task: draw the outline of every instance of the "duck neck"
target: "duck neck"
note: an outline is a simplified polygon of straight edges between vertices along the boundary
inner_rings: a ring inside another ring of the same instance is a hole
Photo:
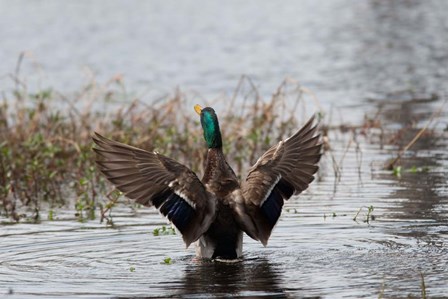
[[[207,152],[205,163],[203,180],[205,184],[206,183],[211,180],[215,178],[217,174],[217,170],[221,168],[221,170],[224,162],[225,164],[225,158],[221,148],[209,148]]]
[[[203,113],[201,115],[201,123],[203,130],[204,138],[209,149],[222,149],[222,140],[220,128],[218,120],[216,115],[213,110],[206,110],[209,108],[205,108]]]
[[[204,131],[204,139],[206,140],[207,146],[210,149],[214,149],[222,152],[222,140],[221,133],[219,127],[219,126],[216,122],[215,126],[210,128],[210,127],[205,130]]]
[[[212,192],[220,198],[224,198],[232,191],[239,187],[238,180],[234,172],[231,168],[227,163],[224,155],[221,148],[210,148],[207,153],[207,157],[205,163],[204,175],[202,181],[206,186],[208,190]]]

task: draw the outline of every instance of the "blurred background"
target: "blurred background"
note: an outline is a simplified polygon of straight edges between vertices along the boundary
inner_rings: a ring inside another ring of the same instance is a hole
[[[3,90],[10,87],[6,74],[15,72],[19,53],[26,53],[19,73],[26,75],[29,88],[53,88],[65,92],[77,90],[93,78],[102,84],[117,76],[123,79],[128,90],[154,98],[171,92],[177,87],[212,99],[233,92],[241,75],[248,75],[255,83],[263,96],[270,96],[285,77],[293,78],[309,89],[313,90],[324,104],[348,105],[356,104],[374,94],[383,94],[406,90],[429,94],[446,92],[448,75],[448,19],[445,14],[448,9],[448,2],[441,0],[418,1],[414,0],[387,1],[383,0],[338,0],[319,2],[310,0],[274,2],[270,1],[226,1],[225,5],[220,1],[69,1],[0,1],[0,37],[1,41],[0,62],[0,85]]]

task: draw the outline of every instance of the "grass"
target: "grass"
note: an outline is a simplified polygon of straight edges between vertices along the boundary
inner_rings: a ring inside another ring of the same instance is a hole
[[[411,167],[406,169],[403,169],[402,166],[394,166],[392,170],[392,174],[398,178],[401,178],[403,172],[404,173],[412,173],[410,174],[424,173],[428,172],[430,169],[431,168],[427,166],[423,167],[418,167],[414,165],[414,166]]]
[[[427,293],[427,288],[425,282],[424,274],[421,272],[419,272],[420,280],[420,288],[421,296],[420,298],[425,299],[427,299],[428,298]],[[378,298],[380,299],[384,298],[386,286],[384,279],[383,280]],[[409,294],[408,293],[407,298],[419,298],[414,294]]]
[[[362,221],[365,223],[370,224],[370,221],[372,221],[376,219],[376,217],[372,214],[374,210],[374,206],[372,205],[371,205],[367,207],[362,206],[364,207],[359,208],[359,209],[353,219],[353,221],[357,222],[358,217],[363,209],[367,209],[367,213],[365,215],[365,219]]]
[[[183,93],[179,90],[162,98],[149,100],[129,93],[120,77],[114,78],[102,86],[92,81],[78,91],[67,95],[50,88],[31,90],[17,72],[12,77],[11,88],[2,92],[0,102],[0,216],[16,221],[38,222],[42,219],[55,220],[59,208],[68,206],[76,210],[75,215],[80,222],[97,219],[113,226],[113,208],[120,203],[131,204],[101,176],[95,167],[91,136],[95,130],[110,138],[148,150],[156,150],[185,164],[200,176],[205,156],[204,143],[198,116],[193,111],[193,104],[215,107],[220,121],[224,143],[224,151],[230,164],[238,175],[243,175],[262,153],[272,145],[290,135],[316,110],[321,123],[323,147],[334,172],[334,194],[342,177],[344,160],[349,151],[355,151],[359,180],[363,155],[358,139],[381,130],[380,143],[385,139],[379,112],[371,117],[366,117],[361,125],[330,125],[332,114],[325,114],[316,97],[294,80],[284,79],[269,99],[263,99],[251,79],[243,75],[231,97],[221,97],[208,102],[196,94]],[[403,171],[413,173],[426,172],[427,168],[402,169],[399,163],[403,154],[418,140],[422,133],[415,137],[398,155],[392,164],[391,173],[399,178]],[[330,131],[343,134],[350,137],[339,158],[334,155],[339,152],[331,147]],[[375,218],[368,211],[367,222]],[[431,119],[435,119],[440,113],[440,108]]]
[[[426,299],[427,298],[426,287],[424,276],[425,275],[421,272],[420,271],[421,283],[421,295],[422,299]]]
[[[183,163],[199,174],[204,160],[204,143],[198,116],[193,112],[193,104],[197,102],[204,106],[211,104],[177,91],[173,94],[149,103],[126,92],[123,82],[118,78],[101,87],[93,81],[78,92],[67,96],[53,89],[30,91],[24,81],[13,75],[13,86],[10,91],[2,93],[0,104],[0,214],[15,221],[39,222],[43,218],[42,211],[46,212],[45,219],[54,220],[58,208],[70,206],[76,210],[76,216],[79,221],[97,219],[113,225],[112,210],[115,205],[126,200],[123,196],[107,183],[97,170],[94,161],[91,136],[95,130],[110,138],[148,150],[156,150]],[[271,145],[286,137],[300,126],[296,117],[308,108],[304,95],[310,91],[305,90],[295,81],[285,80],[269,100],[263,101],[252,81],[246,77],[242,77],[232,97],[214,100],[212,104],[216,108],[223,132],[224,148],[228,161],[240,175]],[[304,113],[301,122],[307,121]],[[319,103],[312,97],[313,104]]]

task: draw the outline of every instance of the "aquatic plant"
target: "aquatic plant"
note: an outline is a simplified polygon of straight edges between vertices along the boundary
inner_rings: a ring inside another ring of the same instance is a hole
[[[395,169],[402,158],[402,157],[420,138],[427,132],[430,125],[435,119],[439,118],[444,109],[445,106],[448,101],[448,100],[445,99],[442,103],[440,107],[432,113],[431,117],[428,119],[426,123],[407,144],[399,151],[395,158],[388,162],[385,166],[385,168],[389,170],[393,170],[395,175]]]
[[[153,230],[153,234],[154,236],[167,235],[175,235],[176,233],[175,229],[172,227],[168,227],[168,228],[165,226],[160,227],[162,228],[156,228]]]
[[[420,287],[421,285],[421,293],[422,299],[426,299],[427,298],[426,291],[426,286],[425,282],[424,275],[421,271],[420,273],[421,281]]]
[[[35,222],[41,220],[41,210],[49,211],[46,218],[52,220],[58,208],[69,205],[75,209],[75,215],[79,221],[93,220],[99,215],[101,220],[113,226],[112,209],[119,203],[128,202],[107,183],[95,168],[92,146],[91,135],[94,129],[115,140],[146,149],[160,151],[199,172],[198,165],[202,165],[204,158],[203,144],[199,122],[192,108],[193,104],[190,95],[178,91],[161,99],[148,101],[126,93],[122,80],[115,78],[103,86],[92,81],[80,91],[67,96],[53,89],[30,91],[25,82],[16,76],[12,76],[14,85],[11,92],[4,92],[0,108],[0,213],[14,221],[25,220]],[[310,92],[302,88],[298,82],[286,78],[269,100],[263,100],[249,77],[242,77],[232,97],[216,99],[213,104],[220,112],[220,119],[223,127],[224,151],[237,173],[242,173],[270,146],[289,135],[299,127],[298,114],[304,122],[307,101],[304,95]],[[234,104],[238,103],[239,110],[233,110]],[[313,97],[314,105],[320,105]],[[279,139],[273,141],[271,135]]]
[[[418,167],[414,165],[414,166],[405,169],[404,170],[402,166],[394,166],[392,170],[392,174],[398,178],[401,178],[402,174],[405,173],[417,174],[418,173],[425,173],[429,171],[430,169],[431,168],[427,166],[423,167]]]
[[[393,175],[399,178],[401,177],[402,169],[402,167],[400,166],[395,166],[392,171]]]
[[[357,222],[357,219],[359,215],[363,209],[367,209],[367,213],[365,214],[365,218],[363,221],[363,222],[369,224],[371,220],[372,221],[376,219],[376,217],[372,214],[374,210],[374,206],[372,205],[371,205],[367,207],[362,206],[364,207],[359,208],[359,209],[355,215],[353,219],[353,221]]]

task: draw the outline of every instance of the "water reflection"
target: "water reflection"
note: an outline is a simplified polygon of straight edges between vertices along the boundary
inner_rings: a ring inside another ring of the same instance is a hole
[[[443,187],[446,183],[446,175],[443,171],[443,163],[448,157],[446,150],[447,145],[439,132],[428,129],[410,150],[400,161],[401,172],[395,179],[397,187],[388,197],[398,204],[385,217],[403,220],[403,225],[396,225],[387,231],[395,235],[412,237],[429,242],[440,237],[440,232],[446,231],[446,205],[448,201],[447,194],[443,192]],[[410,142],[428,120],[431,114],[435,111],[433,102],[437,99],[433,96],[421,97],[409,93],[390,95],[379,104],[384,111],[383,118],[385,127],[396,128],[388,139],[389,143],[402,148]],[[380,173],[378,179],[390,179],[392,175],[385,173]],[[390,97],[396,99],[391,102]],[[430,227],[428,221],[431,221]]]
[[[174,280],[166,284],[167,294],[157,298],[261,298],[290,298],[282,287],[282,272],[280,268],[274,265],[266,259],[257,257],[231,262],[225,262],[204,260],[188,257],[183,261],[185,267],[183,277],[179,280]],[[154,298],[152,295],[132,298]],[[295,298],[298,290],[294,288]],[[127,297],[115,297],[118,299]],[[151,294],[150,290],[147,294]]]
[[[181,289],[179,294],[183,297],[194,298],[206,297],[213,294],[213,297],[243,297],[250,298],[255,297],[278,298],[287,298],[286,294],[280,286],[281,282],[281,275],[279,269],[274,266],[267,260],[263,258],[254,258],[233,263],[199,261],[186,267]]]

